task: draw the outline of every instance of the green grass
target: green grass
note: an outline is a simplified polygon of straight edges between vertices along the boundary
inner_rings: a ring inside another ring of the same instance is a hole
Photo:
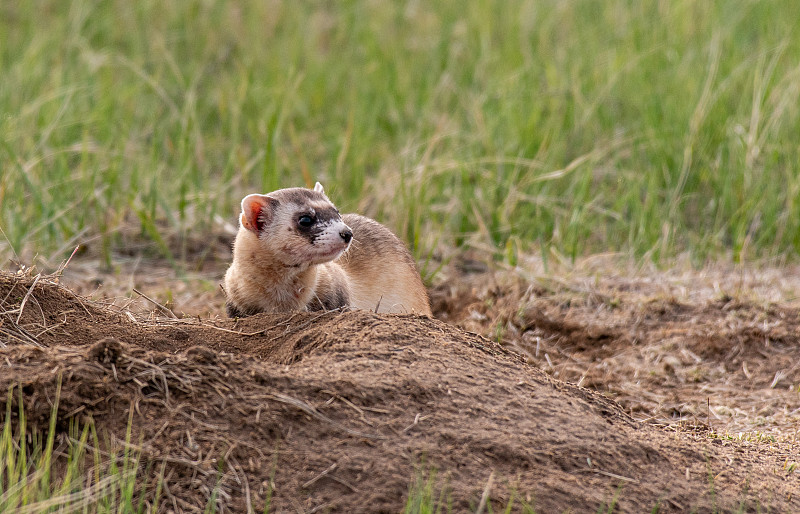
[[[37,513],[43,512],[140,513],[157,511],[162,488],[163,468],[154,483],[142,477],[141,455],[130,447],[131,433],[130,419],[124,447],[109,452],[103,450],[93,423],[89,422],[82,427],[70,419],[67,436],[60,445],[55,444],[58,401],[58,391],[46,435],[28,428],[20,394],[16,431],[12,422],[13,389],[8,394],[0,441],[0,512]]]
[[[452,500],[449,496],[448,483],[440,484],[437,483],[437,471],[431,468],[426,471],[423,469],[417,469],[414,479],[409,486],[408,496],[404,510],[404,514],[442,514],[452,512]]]
[[[570,258],[597,251],[617,251],[658,261],[686,251],[696,260],[792,256],[800,249],[800,34],[795,0],[571,1],[436,2],[350,1],[329,3],[242,1],[43,1],[1,3],[0,12],[0,256],[40,257],[56,265],[80,242],[91,244],[110,261],[114,249],[125,243],[118,229],[135,226],[156,253],[180,259],[183,248],[170,242],[220,228],[220,219],[235,223],[238,202],[245,193],[321,181],[343,211],[359,210],[392,226],[423,259],[436,247],[474,246],[514,263],[520,252],[556,252]]]
[[[410,485],[404,509],[404,514],[448,514],[453,512],[453,498],[447,479],[438,479],[437,469],[423,465],[415,471],[415,476]],[[512,491],[511,495],[501,512],[507,514],[514,512],[525,514],[535,514],[535,510],[532,505],[517,496],[516,491]],[[490,499],[491,488],[493,481],[494,473],[492,473],[486,485],[480,500],[469,511],[481,514],[494,512]]]

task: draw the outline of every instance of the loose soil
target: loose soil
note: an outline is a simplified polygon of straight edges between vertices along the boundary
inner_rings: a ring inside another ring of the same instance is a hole
[[[433,476],[454,512],[475,511],[486,497],[494,511],[526,502],[540,512],[592,512],[610,507],[632,512],[800,511],[800,479],[791,464],[799,459],[794,437],[798,409],[798,311],[792,306],[751,303],[721,294],[692,304],[618,282],[616,288],[578,290],[516,275],[472,274],[454,267],[451,276],[431,292],[437,319],[403,315],[380,315],[365,311],[260,315],[238,321],[206,316],[172,318],[88,299],[59,284],[56,276],[0,273],[0,391],[21,389],[30,427],[46,429],[60,379],[57,429],[63,444],[71,418],[88,419],[115,440],[124,440],[129,415],[133,415],[134,443],[145,459],[165,466],[164,510],[203,511],[213,488],[218,487],[217,505],[222,512],[246,512],[249,504],[260,510],[271,490],[273,511],[397,512],[403,510],[411,482]],[[763,410],[759,426],[749,407]],[[0,395],[0,412],[5,412],[7,395]]]

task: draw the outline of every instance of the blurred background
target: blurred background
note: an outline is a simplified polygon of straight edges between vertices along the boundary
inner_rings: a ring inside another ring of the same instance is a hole
[[[176,264],[203,258],[211,247],[228,248],[242,195],[291,186],[312,186],[318,179],[342,212],[357,211],[387,224],[407,242],[424,265],[469,250],[513,266],[525,254],[569,260],[603,251],[658,263],[683,254],[699,265],[712,260],[793,259],[800,247],[800,34],[796,28],[800,7],[794,0],[698,0],[604,1],[508,0],[492,2],[362,0],[305,2],[200,0],[175,2],[143,1],[0,2],[0,260],[7,269],[13,260],[50,269],[67,259],[77,245],[104,267],[130,255],[167,259]],[[437,266],[423,266],[429,280]]]

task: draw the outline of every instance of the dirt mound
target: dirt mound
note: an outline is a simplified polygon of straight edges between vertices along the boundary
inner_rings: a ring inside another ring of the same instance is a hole
[[[783,470],[794,449],[787,444],[758,445],[707,437],[705,433],[668,431],[632,420],[618,405],[597,393],[552,378],[491,341],[432,319],[364,312],[297,313],[283,316],[261,315],[238,321],[162,320],[148,323],[81,298],[46,278],[0,274],[0,391],[20,386],[31,423],[45,428],[60,375],[62,383],[58,428],[65,431],[70,417],[91,416],[98,427],[123,439],[130,406],[143,455],[165,465],[171,509],[203,510],[210,489],[221,487],[217,502],[223,511],[245,512],[248,504],[262,505],[274,483],[274,510],[373,512],[400,512],[417,469],[437,469],[456,512],[476,508],[485,491],[498,510],[515,494],[541,511],[592,511],[615,502],[624,511],[675,511],[744,508],[786,512],[800,509],[796,476]]]

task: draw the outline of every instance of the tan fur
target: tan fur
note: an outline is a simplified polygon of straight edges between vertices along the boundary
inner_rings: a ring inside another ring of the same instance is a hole
[[[375,310],[379,312],[414,313],[431,316],[428,297],[412,257],[401,241],[385,227],[370,219],[354,214],[339,217],[338,212],[325,195],[320,184],[313,190],[293,188],[276,191],[267,195],[250,195],[243,200],[239,231],[234,243],[233,261],[225,276],[226,306],[230,316],[246,316],[261,312],[280,312],[298,310],[316,310],[341,307]],[[317,237],[304,233],[296,221],[306,210],[330,218],[316,225],[325,228]],[[345,241],[344,233],[351,231],[353,240]]]
[[[387,228],[368,218],[355,214],[343,215],[343,221],[353,230],[354,238],[352,246],[336,263],[346,272],[350,282],[351,304],[354,308],[375,310],[376,305],[380,302],[379,312],[414,312],[431,316],[428,297],[413,259],[403,243]]]

